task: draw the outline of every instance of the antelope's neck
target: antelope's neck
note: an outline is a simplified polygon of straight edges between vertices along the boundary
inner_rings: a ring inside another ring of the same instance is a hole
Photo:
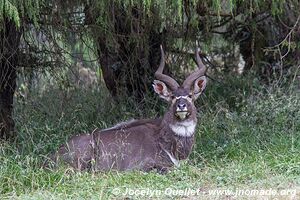
[[[161,147],[176,159],[180,160],[185,159],[188,157],[192,149],[194,142],[194,135],[195,129],[197,122],[197,120],[191,120],[193,119],[181,122],[177,122],[173,124],[166,121],[162,121],[165,122],[164,127],[166,127],[160,135],[160,141]]]

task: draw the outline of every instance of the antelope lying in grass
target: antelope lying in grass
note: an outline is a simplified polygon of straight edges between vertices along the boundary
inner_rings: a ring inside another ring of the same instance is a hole
[[[55,162],[61,160],[78,170],[89,170],[104,171],[113,169],[122,171],[127,170],[139,170],[148,171],[156,168],[159,172],[163,172],[174,165],[178,165],[178,160],[186,159],[189,155],[192,149],[194,142],[194,136],[195,128],[197,123],[196,110],[194,103],[206,86],[206,79],[204,75],[206,68],[200,58],[198,48],[196,51],[197,70],[190,74],[186,79],[181,86],[172,78],[164,74],[163,71],[165,64],[165,55],[161,46],[161,60],[159,68],[155,73],[156,80],[154,80],[153,86],[154,90],[160,97],[169,102],[170,106],[168,110],[162,118],[158,119],[151,119],[135,120],[128,122],[123,122],[113,127],[88,134],[73,136],[66,144],[62,145],[52,157]]]

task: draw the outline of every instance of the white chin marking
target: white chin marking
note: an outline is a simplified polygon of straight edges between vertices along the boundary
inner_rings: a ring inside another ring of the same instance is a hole
[[[170,124],[169,126],[174,133],[179,136],[185,137],[189,137],[193,135],[195,130],[196,124],[196,122],[192,120],[188,121],[182,122],[178,122],[174,124]]]
[[[176,112],[176,115],[182,120],[186,119],[187,118],[187,114],[189,113],[185,112]]]

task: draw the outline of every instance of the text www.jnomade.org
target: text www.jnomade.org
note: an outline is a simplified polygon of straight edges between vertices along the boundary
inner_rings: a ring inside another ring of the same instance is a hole
[[[271,189],[273,188],[267,189],[207,189],[207,190],[199,188],[197,189],[188,188],[182,189],[169,188],[163,189],[137,188],[139,189],[125,188],[115,188],[112,190],[112,194],[118,196],[134,196],[147,197],[170,196],[235,196],[233,197],[242,196],[254,197],[257,196],[267,196],[288,197],[292,198],[296,196],[297,192],[296,189]]]

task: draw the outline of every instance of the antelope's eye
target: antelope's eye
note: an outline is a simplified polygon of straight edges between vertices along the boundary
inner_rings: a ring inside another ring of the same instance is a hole
[[[173,95],[171,95],[171,98],[173,99],[177,98]]]
[[[192,98],[193,97],[190,93],[188,96],[188,98]]]

